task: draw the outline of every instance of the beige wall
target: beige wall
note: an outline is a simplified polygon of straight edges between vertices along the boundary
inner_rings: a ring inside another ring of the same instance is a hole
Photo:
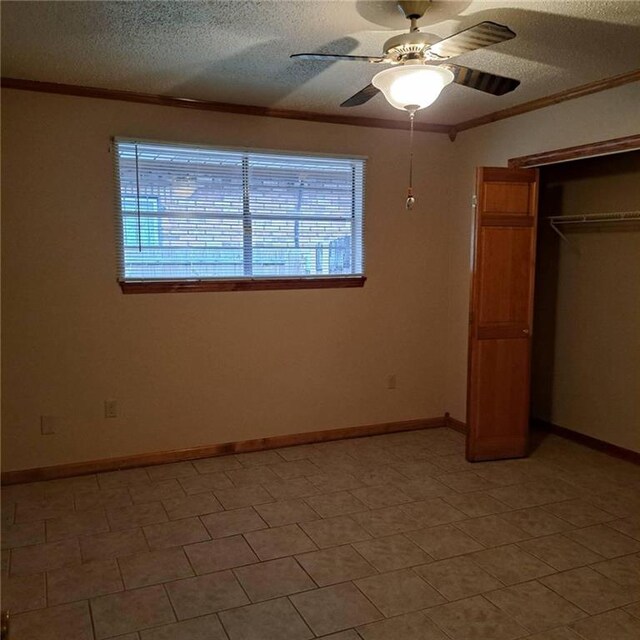
[[[400,132],[211,113],[5,90],[3,94],[3,245],[2,249],[3,305],[3,469],[10,470],[282,434],[442,415],[445,410],[464,420],[465,410],[470,228],[474,168],[478,165],[503,165],[513,156],[638,132],[639,87],[629,85],[460,134],[454,145],[446,137],[418,133],[416,163],[418,206],[411,215],[404,211],[407,160],[406,135]],[[108,139],[113,135],[216,144],[369,155],[365,226],[368,280],[364,289],[123,296],[115,282],[112,165]],[[60,416],[61,426],[56,436],[40,436],[40,415]],[[103,400],[117,399],[121,417],[103,419]],[[397,374],[398,389],[386,390],[387,375]]]
[[[570,242],[562,242],[545,220],[545,216],[640,210],[640,151],[550,166],[541,170],[540,226],[538,236],[538,260],[533,354],[532,415],[536,417],[636,451],[640,451],[640,224],[632,223],[583,227],[563,227]]]
[[[640,83],[635,83],[564,103],[461,133],[455,144],[456,186],[452,193],[448,232],[449,264],[449,288],[447,322],[448,330],[448,356],[446,406],[454,417],[465,421],[466,407],[467,343],[467,327],[470,263],[471,223],[472,218],[471,199],[474,188],[474,172],[476,166],[506,166],[508,158],[635,134],[640,131]]]
[[[5,90],[3,94],[3,268],[3,469],[10,470],[307,431],[438,416],[445,412],[443,372],[446,358],[446,227],[452,144],[445,136],[417,134],[416,181],[418,204],[414,213],[405,212],[408,133],[224,114]],[[369,155],[365,226],[367,283],[363,289],[176,294],[123,296],[116,282],[113,212],[114,190],[109,139],[117,135],[200,143]],[[60,416],[61,426],[57,435],[40,436],[40,415]],[[117,399],[121,417],[103,419],[103,400]],[[386,389],[387,375],[397,374],[397,390]]]

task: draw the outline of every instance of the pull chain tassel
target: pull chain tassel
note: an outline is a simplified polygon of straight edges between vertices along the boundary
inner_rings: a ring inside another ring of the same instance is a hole
[[[409,174],[409,183],[406,202],[406,210],[412,210],[415,203],[415,198],[413,194],[413,187],[412,183],[413,173],[413,145],[414,123],[414,119],[415,111],[411,111],[409,115],[410,115],[410,151]]]

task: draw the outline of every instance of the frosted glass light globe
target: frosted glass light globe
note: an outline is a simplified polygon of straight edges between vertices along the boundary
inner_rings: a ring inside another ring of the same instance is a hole
[[[434,66],[420,65],[405,65],[390,68],[380,72],[374,76],[372,83],[375,87],[381,90],[389,103],[397,109],[412,111],[422,109],[432,104],[438,97],[444,87],[452,82],[455,76],[449,69]]]

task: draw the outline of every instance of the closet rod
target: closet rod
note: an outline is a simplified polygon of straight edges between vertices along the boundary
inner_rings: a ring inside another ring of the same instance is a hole
[[[640,211],[627,211],[625,212],[617,212],[599,213],[575,215],[568,215],[550,216],[547,218],[552,228],[564,241],[569,242],[566,237],[557,227],[557,225],[564,224],[610,223],[611,222],[619,222],[640,221]]]

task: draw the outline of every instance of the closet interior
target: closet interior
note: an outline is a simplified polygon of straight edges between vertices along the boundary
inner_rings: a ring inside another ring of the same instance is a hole
[[[534,422],[550,423],[620,447],[640,451],[640,257],[640,150],[540,167],[540,182],[531,378],[531,417]]]

